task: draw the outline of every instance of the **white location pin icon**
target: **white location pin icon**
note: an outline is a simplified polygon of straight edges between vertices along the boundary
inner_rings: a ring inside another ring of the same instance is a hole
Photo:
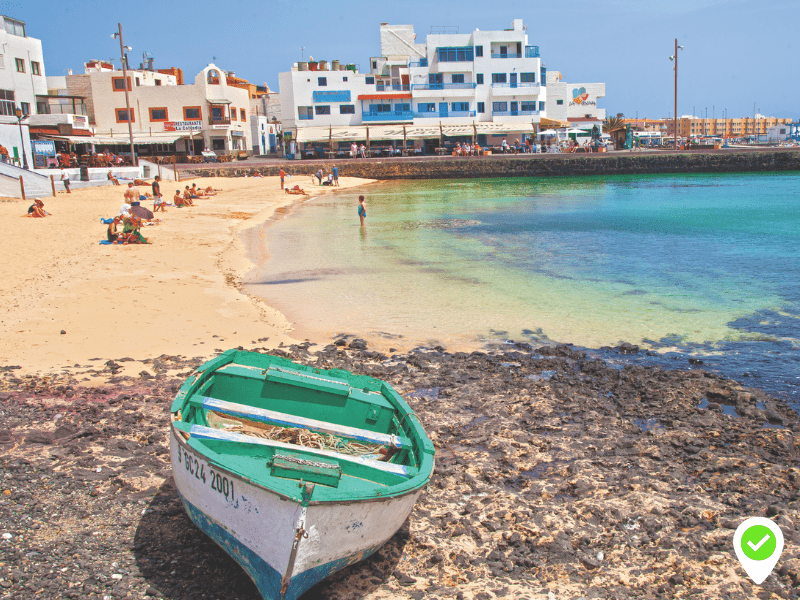
[[[761,584],[772,571],[780,557],[784,546],[784,539],[780,528],[772,520],[762,517],[753,517],[744,521],[737,527],[733,541],[735,553],[747,575],[757,584]]]

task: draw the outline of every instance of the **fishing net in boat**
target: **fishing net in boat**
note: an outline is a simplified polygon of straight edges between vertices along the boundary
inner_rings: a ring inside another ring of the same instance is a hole
[[[384,445],[359,442],[331,434],[319,433],[300,428],[284,427],[257,422],[208,411],[206,415],[209,426],[227,432],[248,435],[260,438],[312,448],[333,451],[348,455],[374,458],[380,460],[385,460],[386,447]]]

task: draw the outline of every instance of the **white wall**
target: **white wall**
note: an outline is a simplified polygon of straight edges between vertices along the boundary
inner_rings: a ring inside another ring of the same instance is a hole
[[[47,95],[47,87],[41,40],[30,37],[23,37],[5,32],[4,18],[0,17],[0,71],[0,89],[7,90],[13,90],[15,94],[15,102],[18,107],[23,102],[30,104],[30,113],[34,114],[36,110],[35,95]],[[23,59],[25,72],[21,73],[17,71],[15,58]],[[39,66],[39,75],[33,75],[31,62],[37,62]],[[26,35],[28,34],[26,25]]]
[[[6,147],[9,153],[9,160],[12,161],[14,154],[14,149],[16,148],[20,160],[18,164],[22,167],[22,152],[23,144],[28,163],[29,168],[33,170],[33,161],[28,127],[24,120],[22,124],[22,139],[24,140],[21,144],[20,129],[16,118],[12,117],[0,116],[0,144]]]

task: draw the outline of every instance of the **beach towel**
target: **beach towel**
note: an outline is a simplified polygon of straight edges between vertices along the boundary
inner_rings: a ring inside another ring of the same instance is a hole
[[[100,219],[103,224],[107,224],[107,225],[112,223],[114,219],[112,218],[106,219],[102,218]]]

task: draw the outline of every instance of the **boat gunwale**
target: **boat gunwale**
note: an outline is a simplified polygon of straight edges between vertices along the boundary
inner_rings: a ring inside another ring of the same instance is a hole
[[[181,434],[182,432],[175,427],[173,422],[170,422],[170,430],[172,435],[178,443],[180,448],[186,450],[200,457],[222,473],[238,479],[272,494],[282,499],[300,504],[302,500],[285,494],[221,465],[195,448],[188,444]],[[306,504],[310,506],[360,504],[370,502],[381,502],[401,498],[407,495],[416,493],[430,481],[430,475],[428,478],[417,486],[394,494],[390,493],[383,495],[350,500],[312,500]],[[176,468],[171,456],[172,468]]]

